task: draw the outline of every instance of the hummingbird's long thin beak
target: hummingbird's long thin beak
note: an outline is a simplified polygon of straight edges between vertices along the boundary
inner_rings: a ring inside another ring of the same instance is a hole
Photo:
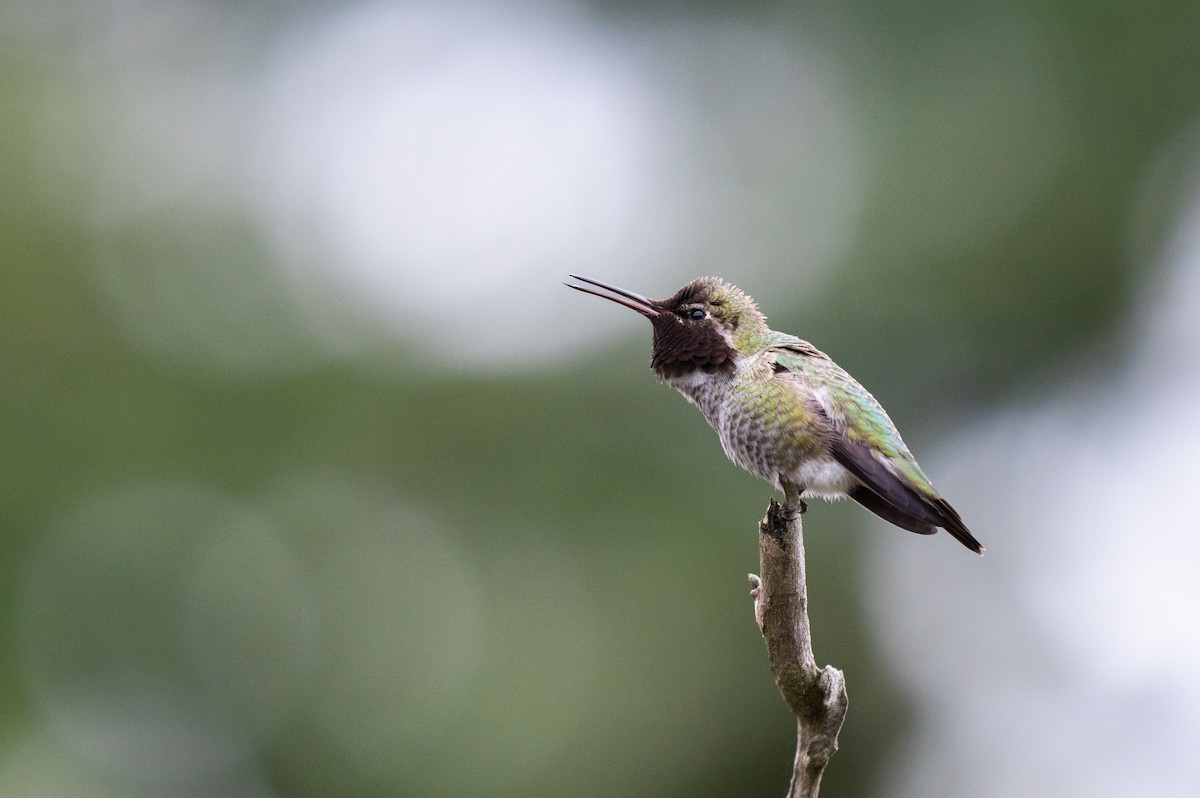
[[[607,294],[582,286],[564,283],[567,287],[612,301],[647,317],[658,317],[659,312],[653,301],[641,295],[594,279],[572,274],[571,277],[581,281],[604,289],[618,296]]]

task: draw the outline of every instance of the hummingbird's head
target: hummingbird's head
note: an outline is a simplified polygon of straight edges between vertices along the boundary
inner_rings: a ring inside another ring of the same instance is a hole
[[[731,373],[736,370],[736,357],[756,351],[769,331],[765,319],[752,298],[735,287],[717,278],[704,276],[688,283],[667,299],[655,300],[588,278],[572,275],[576,279],[607,290],[615,296],[581,286],[568,286],[613,301],[648,317],[653,325],[654,338],[651,366],[664,379],[684,376],[698,371],[708,373],[724,372]]]

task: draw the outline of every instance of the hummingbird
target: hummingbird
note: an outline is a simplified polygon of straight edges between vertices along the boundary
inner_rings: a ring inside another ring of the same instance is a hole
[[[985,550],[969,531],[956,510],[942,497],[919,466],[884,409],[862,385],[813,344],[792,335],[771,330],[753,298],[715,276],[692,280],[667,299],[655,300],[591,278],[570,276],[595,288],[567,283],[568,287],[621,304],[649,319],[653,328],[652,371],[699,409],[719,437],[723,450],[733,462],[781,490],[790,484],[801,497],[850,498],[881,518],[905,530],[928,536],[943,528],[975,554]]]

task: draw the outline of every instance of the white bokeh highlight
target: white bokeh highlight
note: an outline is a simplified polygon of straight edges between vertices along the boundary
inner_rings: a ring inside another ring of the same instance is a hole
[[[1200,538],[1193,503],[1200,474],[1194,452],[1200,447],[1200,429],[1191,420],[1200,402],[1200,315],[1200,171],[1194,173],[1175,229],[1163,243],[1164,277],[1143,307],[1130,344],[1098,346],[1092,370],[1051,383],[1048,391],[988,418],[930,470],[964,515],[989,550],[985,559],[975,562],[950,545],[921,546],[891,534],[878,549],[872,580],[878,630],[896,677],[908,687],[917,713],[917,730],[895,759],[895,772],[882,793],[891,796],[1180,796],[1200,793],[1200,766],[1193,753],[1200,734],[1200,635],[1193,612],[1200,603]]]
[[[599,316],[557,285],[567,272],[598,275],[653,295],[668,295],[682,281],[711,270],[745,275],[777,270],[780,257],[796,258],[795,276],[815,273],[850,238],[862,192],[846,113],[796,49],[762,31],[744,26],[679,26],[635,39],[607,29],[569,5],[538,7],[455,2],[436,6],[379,4],[352,7],[294,33],[277,49],[266,84],[261,125],[262,210],[281,265],[296,279],[314,306],[334,289],[366,307],[393,334],[439,362],[480,369],[564,357],[596,337],[584,319]],[[328,335],[347,328],[337,315],[325,320]]]
[[[117,327],[146,354],[191,370],[239,377],[305,370],[331,358],[363,358],[362,362],[419,362],[438,370],[475,371],[543,367],[613,341],[612,310],[563,291],[560,283],[570,272],[588,274],[658,297],[701,274],[716,273],[749,287],[769,281],[793,298],[820,290],[820,278],[853,241],[866,189],[866,158],[837,61],[821,44],[726,18],[662,20],[627,29],[575,3],[363,2],[274,18],[183,1],[152,7],[117,1],[105,21],[106,36],[81,40],[75,72],[44,99],[44,200],[71,222],[83,221],[95,253],[91,276]]]

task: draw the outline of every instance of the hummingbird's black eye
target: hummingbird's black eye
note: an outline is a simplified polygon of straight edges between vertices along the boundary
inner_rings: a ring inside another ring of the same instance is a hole
[[[698,320],[703,319],[707,315],[705,311],[699,308],[694,308],[687,313],[688,317],[693,320]]]

